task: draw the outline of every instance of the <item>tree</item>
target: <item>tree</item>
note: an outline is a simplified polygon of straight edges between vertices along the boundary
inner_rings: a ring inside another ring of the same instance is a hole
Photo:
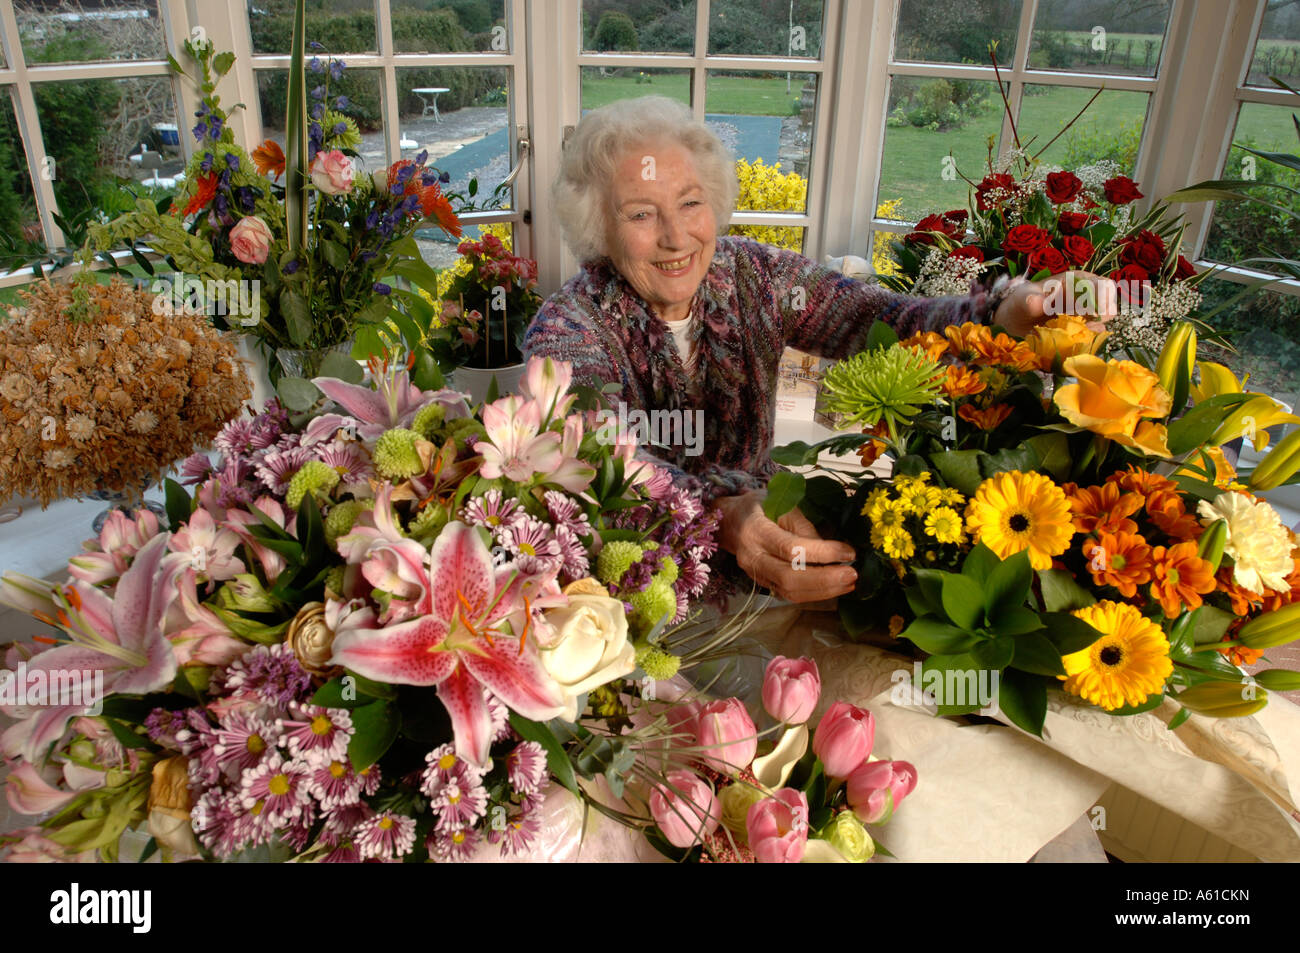
[[[632,19],[625,13],[611,10],[605,12],[600,18],[594,36],[594,48],[600,51],[634,51],[639,49],[637,31]]]

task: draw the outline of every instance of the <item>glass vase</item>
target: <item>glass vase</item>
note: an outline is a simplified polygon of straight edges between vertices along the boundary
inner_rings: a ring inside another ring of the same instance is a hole
[[[353,345],[350,341],[322,348],[307,349],[277,348],[276,355],[285,376],[308,379],[319,376],[322,362],[330,353],[338,353],[349,356]]]

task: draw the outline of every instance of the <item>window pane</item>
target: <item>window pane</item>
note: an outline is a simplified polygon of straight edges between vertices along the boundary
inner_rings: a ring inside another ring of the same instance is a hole
[[[54,190],[61,214],[68,219],[100,212],[112,217],[133,207],[135,195],[156,197],[173,192],[176,183],[170,180],[182,167],[176,111],[169,80],[163,77],[143,77],[118,80],[103,79],[33,84],[33,92],[40,120],[46,156],[53,158]],[[148,146],[153,158],[141,159],[141,145]]]
[[[821,54],[823,0],[712,0],[710,6],[709,53],[746,56],[769,55],[819,58]]]
[[[914,222],[933,212],[966,207],[968,188],[961,175],[978,180],[986,170],[988,137],[999,135],[1003,112],[1002,101],[993,82],[903,77],[892,77],[878,204],[898,200],[895,217]]]
[[[442,188],[451,195],[454,208],[503,206],[493,199],[493,192],[510,171],[509,103],[510,73],[505,67],[400,68],[396,72],[401,120],[402,156],[412,157],[420,150],[428,150],[430,162],[451,178]],[[509,208],[510,194],[503,194],[498,201]],[[469,194],[471,182],[475,182],[473,196]]]
[[[11,87],[0,95],[0,234],[11,240],[17,252],[40,244],[43,239],[23,142],[16,119],[15,106]],[[0,263],[0,272],[9,266],[5,263]]]
[[[16,3],[15,9],[24,55],[28,63],[52,63],[121,60],[163,59],[165,55],[165,47],[157,0],[105,0],[95,4],[65,3]]]
[[[1074,0],[1040,0],[1030,45],[1029,66],[1033,68],[1078,72],[1094,72],[1152,76],[1156,73],[1171,6],[1169,0],[1122,0],[1101,5],[1082,4]]]
[[[1294,87],[1300,79],[1300,11],[1295,4],[1278,0],[1270,0],[1261,27],[1248,77],[1246,83],[1276,89],[1268,76],[1276,76]]]
[[[582,0],[582,44],[585,51],[694,52],[696,0],[646,0],[630,3],[626,0]]]
[[[326,53],[338,54],[375,52],[377,48],[373,0],[330,0],[328,9],[307,9],[305,36],[309,44],[318,42]],[[248,0],[248,20],[254,53],[290,54],[294,13],[294,0]]]
[[[990,41],[998,40],[998,60],[1000,65],[1011,65],[1014,54],[1021,8],[1021,0],[900,0],[894,55],[895,60],[990,65],[988,50]]]
[[[485,52],[500,53],[509,52],[510,47],[504,0],[390,0],[394,51],[400,53]]]
[[[384,145],[381,98],[382,71],[375,69],[345,69],[335,78],[325,65],[320,72],[309,71],[307,79],[309,110],[314,114],[318,105],[352,119],[362,137],[356,149],[363,170],[373,172],[387,164]],[[285,109],[287,98],[288,70],[256,70],[263,137],[270,138],[283,145],[285,141]],[[249,150],[259,143],[244,143]]]
[[[592,67],[583,67],[581,71],[581,110],[586,111],[616,101],[650,95],[668,96],[690,106],[691,90],[690,71],[683,70]]]
[[[1212,319],[1212,325],[1228,334],[1235,352],[1215,348],[1203,356],[1231,367],[1239,379],[1250,374],[1246,389],[1266,392],[1292,403],[1300,393],[1300,297],[1265,291],[1246,296]],[[1203,294],[1202,309],[1208,311],[1227,301],[1242,290],[1242,285],[1225,280],[1207,279],[1197,287]]]
[[[1121,173],[1133,175],[1148,105],[1148,95],[1140,92],[1107,90],[1102,92],[1077,121],[1062,135],[1062,129],[1084,106],[1096,91],[1091,89],[1035,85],[1025,85],[1017,131],[1031,154],[1036,155],[1046,147],[1041,157],[1044,162],[1071,169],[1105,160],[1116,163]],[[1048,148],[1046,144],[1059,134],[1059,138]]]
[[[741,73],[709,71],[706,81],[706,121],[737,158],[737,172],[740,182],[739,210],[806,211],[809,159],[815,116],[817,81],[816,74],[795,74]],[[788,242],[801,242],[800,229],[792,227],[778,229]],[[795,247],[769,238],[759,240]]]
[[[1216,205],[1204,255],[1207,259],[1228,264],[1236,264],[1253,257],[1281,257],[1294,260],[1300,257],[1300,238],[1293,218],[1255,203],[1239,202],[1221,202]],[[1241,106],[1231,148],[1223,172],[1223,178],[1248,178],[1300,189],[1300,173],[1245,152],[1240,145],[1268,152],[1298,153],[1297,134],[1291,118],[1292,110],[1285,107],[1248,103]],[[1300,198],[1281,189],[1258,189],[1258,197],[1300,213]],[[1261,270],[1276,273],[1276,269],[1267,265],[1251,265]]]

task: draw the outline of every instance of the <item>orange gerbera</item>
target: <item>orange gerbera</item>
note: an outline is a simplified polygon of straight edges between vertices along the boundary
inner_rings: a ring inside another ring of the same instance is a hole
[[[1187,512],[1183,498],[1175,491],[1158,491],[1148,496],[1146,503],[1146,511],[1152,522],[1164,532],[1171,536],[1183,540],[1198,539],[1205,529],[1194,514]]]
[[[271,174],[272,179],[278,179],[286,170],[286,158],[280,146],[274,140],[268,139],[252,151],[251,157],[259,174],[264,175]]]
[[[1123,532],[1113,534],[1102,532],[1097,540],[1084,543],[1083,552],[1088,561],[1088,567],[1097,586],[1112,585],[1127,597],[1135,597],[1137,586],[1151,581],[1153,576],[1152,550],[1141,535]]]
[[[977,363],[998,366],[1009,366],[1020,372],[1038,369],[1038,358],[1031,346],[1022,341],[1017,341],[1004,333],[1000,333],[994,337],[976,341]]]
[[[1078,489],[1067,495],[1076,530],[1083,533],[1120,532],[1135,534],[1138,530],[1137,523],[1127,518],[1142,507],[1142,497],[1133,493],[1123,493],[1117,484],[1107,483],[1102,485]]]
[[[979,344],[992,341],[992,333],[987,326],[967,322],[959,326],[949,326],[944,329],[944,334],[950,343],[952,352],[958,357],[968,360],[976,356],[979,352]]]
[[[946,369],[946,377],[942,384],[944,393],[949,397],[970,396],[978,394],[987,389],[987,384],[978,373],[965,366],[955,365],[949,365]]]
[[[990,431],[1001,425],[1010,414],[1012,409],[1009,404],[996,404],[984,409],[979,409],[971,404],[963,404],[958,410],[958,416],[985,431]]]
[[[941,334],[931,331],[917,333],[901,341],[902,346],[912,348],[920,348],[930,360],[937,361],[949,352],[948,340]]]
[[[1175,618],[1184,606],[1189,610],[1198,608],[1202,603],[1201,595],[1215,590],[1216,582],[1209,562],[1199,557],[1196,542],[1183,542],[1167,548],[1162,546],[1155,547],[1152,554],[1154,565],[1151,593],[1161,604],[1167,618]]]
[[[198,187],[195,194],[186,206],[182,214],[188,216],[205,208],[215,196],[217,187],[217,177],[214,173],[199,177],[196,181]]]

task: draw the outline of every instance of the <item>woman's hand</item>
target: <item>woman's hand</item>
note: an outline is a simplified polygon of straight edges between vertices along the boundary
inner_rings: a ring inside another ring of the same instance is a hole
[[[718,544],[735,556],[740,567],[760,586],[768,588],[780,598],[797,603],[821,601],[851,592],[856,584],[858,573],[849,565],[856,556],[853,548],[842,542],[822,539],[808,520],[796,509],[788,512],[773,523],[761,510],[766,491],[751,491],[742,495],[722,498],[715,505],[722,515]]]
[[[1052,276],[1042,283],[1025,282],[1016,287],[998,307],[993,322],[1015,337],[1024,337],[1037,325],[1059,314],[1075,314],[1095,318],[1087,324],[1094,331],[1104,330],[1105,322],[1117,314],[1118,288],[1114,281],[1086,272],[1078,271]]]

